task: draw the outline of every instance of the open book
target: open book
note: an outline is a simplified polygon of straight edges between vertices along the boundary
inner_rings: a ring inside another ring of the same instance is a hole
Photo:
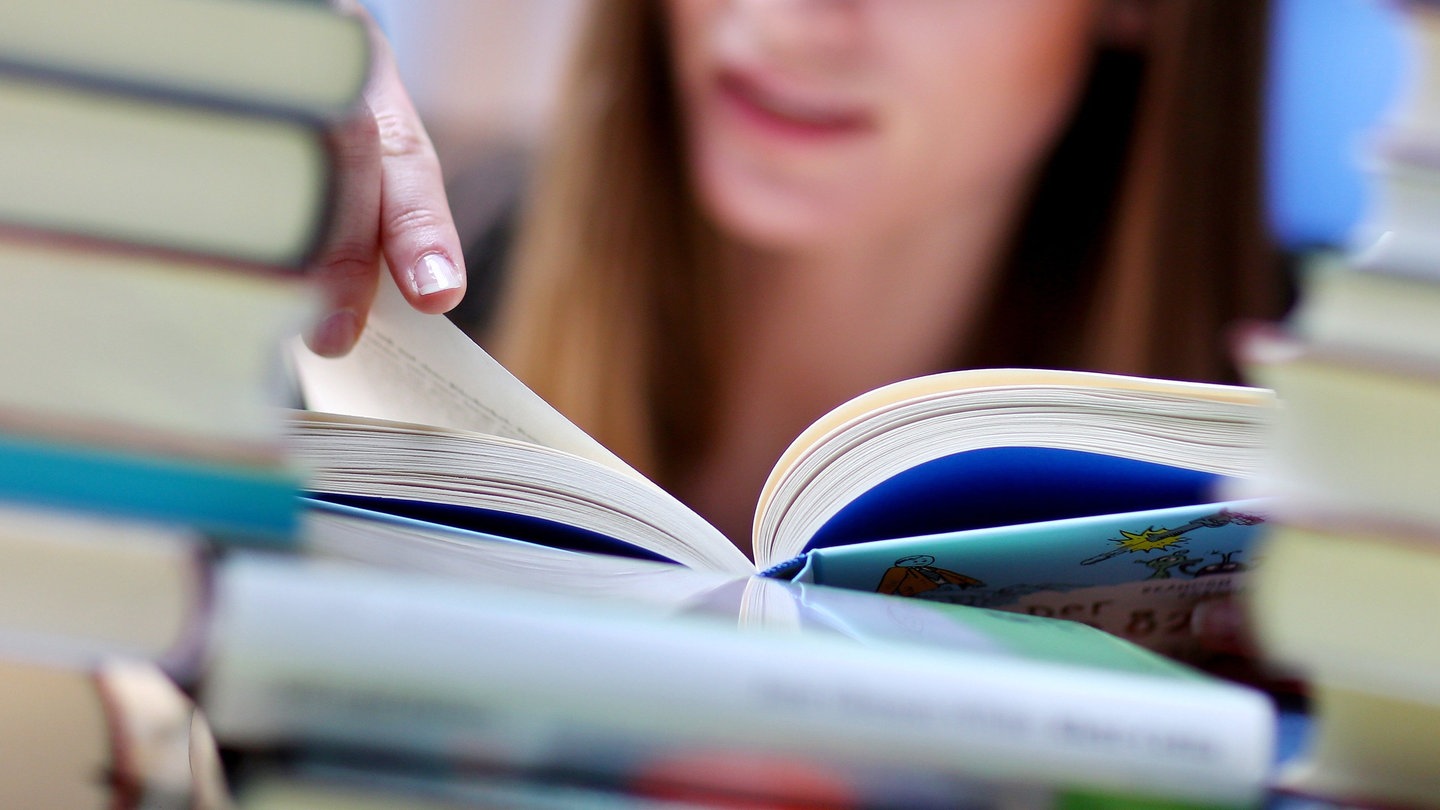
[[[982,586],[992,592],[983,604],[1000,608],[1040,588],[1063,591],[1103,584],[1238,573],[1259,515],[1256,504],[1218,504],[1215,487],[1221,480],[1249,477],[1257,467],[1274,401],[1261,389],[1046,370],[988,369],[954,372],[899,382],[862,395],[818,420],[779,458],[756,508],[753,563],[705,520],[617,458],[534,394],[445,318],[414,313],[387,279],[361,342],[345,359],[322,359],[296,345],[297,372],[308,409],[293,415],[293,446],[316,497],[353,506],[574,549],[626,553],[734,575],[765,571],[787,577],[808,566],[811,581],[825,583],[821,558],[833,549],[872,551],[871,591],[897,566],[939,585],[931,597]],[[1132,518],[1088,527],[1083,545],[1045,552],[1071,560],[1066,573],[996,581],[921,564],[937,544],[1000,542],[1011,549],[1025,541],[1005,528],[1019,525],[1047,528],[1104,514]],[[908,537],[937,541],[897,554],[892,544]],[[1157,613],[1148,622],[1177,621]]]

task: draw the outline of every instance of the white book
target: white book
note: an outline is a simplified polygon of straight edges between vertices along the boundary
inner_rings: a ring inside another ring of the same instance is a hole
[[[1202,674],[1085,625],[751,578],[731,592],[765,588],[765,600],[744,595],[745,603],[788,600],[783,631],[716,618],[714,600],[692,612],[564,597],[329,561],[235,556],[217,569],[215,618],[201,701],[223,745],[244,749],[335,747],[512,767],[631,769],[648,757],[685,750],[740,751],[1063,787],[1222,802],[1251,801],[1260,795],[1272,758],[1276,716],[1267,696]]]

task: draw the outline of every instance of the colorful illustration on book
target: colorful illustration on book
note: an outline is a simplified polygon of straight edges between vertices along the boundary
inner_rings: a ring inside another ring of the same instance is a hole
[[[1110,540],[1116,545],[1108,551],[1081,561],[1081,565],[1093,565],[1123,554],[1168,549],[1184,543],[1189,533],[1202,528],[1220,528],[1231,524],[1252,525],[1263,522],[1263,518],[1257,515],[1233,512],[1227,508],[1217,512],[1197,518],[1174,528],[1160,528],[1150,527],[1140,532],[1133,532],[1121,529],[1121,538]],[[1173,554],[1147,561],[1138,561],[1155,568],[1154,578],[1168,578],[1170,568],[1196,564],[1204,561],[1186,557],[1182,549]],[[1223,564],[1235,565],[1227,555]],[[1161,559],[1167,562],[1156,565]],[[1227,554],[1239,553],[1238,549]]]
[[[1245,549],[1209,550],[1202,556],[1194,556],[1186,544],[1196,530],[1229,526],[1252,526],[1264,522],[1263,516],[1222,509],[1171,528],[1158,528],[1151,526],[1139,531],[1120,529],[1118,538],[1110,539],[1111,549],[1079,561],[1080,566],[1096,565],[1126,555],[1159,551],[1170,551],[1164,555],[1132,560],[1151,569],[1148,579],[1171,579],[1181,575],[1193,578],[1243,572],[1247,566],[1234,558]],[[879,593],[977,604],[974,597],[951,599],[957,594],[985,587],[986,583],[973,576],[937,566],[932,554],[913,554],[897,559],[884,573],[875,589]],[[1003,590],[1010,595],[1027,590],[1071,590],[1094,583],[1087,582],[1082,585],[1067,586],[1049,583],[1043,585],[1009,584]],[[1210,557],[1219,557],[1216,561],[1208,562]]]
[[[917,554],[896,560],[894,565],[886,571],[877,589],[877,593],[905,596],[917,596],[934,591],[946,592],[985,586],[985,582],[964,574],[936,567],[934,556],[926,554]]]
[[[1190,638],[1189,617],[1196,602],[1238,592],[1249,569],[1248,552],[1265,518],[1256,511],[1209,506],[1206,510],[1171,510],[1128,516],[1129,523],[1097,521],[1078,536],[1073,528],[1037,527],[1021,540],[1013,528],[988,539],[974,532],[973,542],[956,542],[954,537],[935,537],[929,550],[919,537],[894,547],[886,568],[871,568],[870,588],[881,593],[1077,620],[1181,656]],[[833,559],[827,572],[832,578],[844,574]],[[1014,555],[1015,542],[1025,545],[1026,555]]]

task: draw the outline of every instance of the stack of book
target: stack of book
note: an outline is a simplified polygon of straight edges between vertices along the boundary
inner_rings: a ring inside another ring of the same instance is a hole
[[[300,330],[315,311],[316,293],[300,271],[330,229],[339,174],[330,143],[336,120],[355,107],[368,75],[368,34],[359,21],[310,3],[158,0],[121,4],[70,0],[44,4],[7,4],[0,16],[0,191],[0,259],[7,313],[0,330],[0,498],[177,522],[244,539],[284,538],[295,530],[297,478],[286,463],[276,406],[285,402],[282,340]]]
[[[319,294],[301,270],[332,232],[339,176],[332,141],[337,125],[357,109],[370,66],[369,34],[361,21],[316,3],[239,0],[60,0],[0,6],[0,300],[0,572],[0,710],[7,758],[0,793],[4,806],[204,806],[222,799],[204,753],[215,748],[179,683],[199,641],[183,606],[197,606],[207,578],[200,559],[210,547],[232,544],[271,546],[291,542],[299,529],[301,476],[286,452],[279,407],[291,401],[282,346],[318,312]]]
[[[1261,647],[1274,662],[1308,682],[1313,690],[1315,726],[1308,754],[1286,778],[1299,791],[1359,801],[1434,804],[1440,796],[1440,658],[1432,644],[1430,619],[1440,608],[1440,502],[1433,490],[1440,475],[1440,153],[1440,3],[1408,2],[1393,4],[1412,37],[1416,68],[1408,94],[1367,145],[1374,200],[1351,251],[1315,258],[1304,280],[1301,300],[1286,324],[1259,329],[1242,339],[1241,355],[1255,381],[1274,388],[1283,405],[1274,431],[1268,487],[1278,497],[1254,584],[1251,606]]]

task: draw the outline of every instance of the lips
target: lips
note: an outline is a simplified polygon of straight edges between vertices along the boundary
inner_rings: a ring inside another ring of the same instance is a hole
[[[722,105],[746,125],[772,136],[805,139],[832,139],[861,134],[873,129],[873,121],[866,111],[854,106],[780,88],[774,83],[764,82],[752,75],[739,71],[722,71],[716,80]]]

